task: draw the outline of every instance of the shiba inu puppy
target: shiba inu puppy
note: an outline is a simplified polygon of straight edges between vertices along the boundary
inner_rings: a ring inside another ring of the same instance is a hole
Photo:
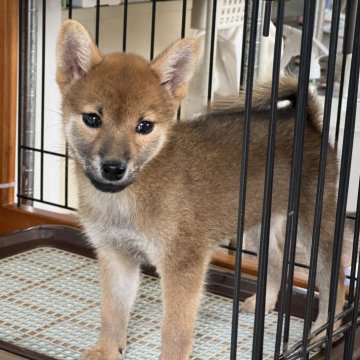
[[[135,55],[115,53],[103,56],[95,46],[86,30],[77,22],[69,20],[63,24],[57,43],[57,79],[63,98],[62,106],[65,134],[76,165],[79,193],[79,216],[89,239],[96,249],[100,266],[102,294],[101,307],[101,333],[97,344],[84,355],[84,359],[112,360],[120,358],[126,348],[126,333],[130,312],[136,296],[140,264],[145,261],[155,265],[160,275],[163,294],[163,307],[161,360],[188,359],[191,351],[192,335],[207,268],[212,253],[221,239],[232,238],[236,232],[242,139],[244,102],[241,98],[217,107],[192,122],[176,122],[175,115],[180,102],[184,97],[197,61],[198,45],[195,40],[181,40],[173,44],[150,63]],[[294,104],[297,94],[297,83],[285,78],[280,83],[279,100],[290,100],[290,105],[279,110],[275,161],[266,311],[274,309],[279,290],[287,207],[294,124]],[[270,97],[270,84],[256,87],[254,91],[248,176],[246,229],[253,229],[261,220]],[[298,241],[305,249],[310,249],[311,235],[316,189],[321,133],[318,124],[318,107],[315,99],[310,95],[307,112]],[[335,151],[329,146],[328,167],[325,189],[317,278],[320,289],[320,310],[319,321],[326,321],[333,228],[336,190],[337,164]],[[338,311],[344,303],[343,280],[339,280]],[[255,296],[244,301],[243,309],[254,311]]]

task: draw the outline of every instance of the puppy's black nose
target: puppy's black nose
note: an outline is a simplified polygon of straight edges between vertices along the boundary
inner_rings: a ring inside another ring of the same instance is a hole
[[[110,161],[112,162],[104,162],[101,166],[101,172],[104,179],[111,181],[116,181],[120,180],[124,176],[126,169],[126,163],[120,162],[116,162]]]

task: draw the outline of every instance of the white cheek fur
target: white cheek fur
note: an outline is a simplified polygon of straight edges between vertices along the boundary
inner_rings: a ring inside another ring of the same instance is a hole
[[[77,150],[76,141],[77,136],[78,138],[78,134],[76,130],[77,124],[78,122],[82,121],[81,116],[82,115],[74,115],[68,117],[67,120],[64,125],[65,134],[66,140],[70,147],[74,155],[80,164],[85,167],[85,162],[83,158],[79,153]]]

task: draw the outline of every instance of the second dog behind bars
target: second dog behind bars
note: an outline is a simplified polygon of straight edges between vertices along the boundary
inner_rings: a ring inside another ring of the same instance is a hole
[[[76,21],[66,21],[62,27],[57,46],[57,79],[63,98],[62,106],[65,134],[76,165],[79,193],[79,217],[92,244],[96,249],[101,271],[101,332],[98,342],[84,355],[84,359],[112,360],[120,358],[126,347],[127,325],[138,287],[140,263],[152,263],[160,274],[163,299],[163,315],[161,331],[161,360],[188,359],[191,352],[193,331],[208,265],[214,250],[222,239],[232,238],[236,234],[242,144],[244,101],[243,96],[215,107],[206,114],[190,122],[176,122],[176,111],[187,90],[198,56],[198,43],[193,40],[180,40],[169,47],[151,62],[135,55],[117,53],[104,55],[96,48],[87,31]],[[289,101],[287,106],[279,108],[277,124],[266,312],[274,310],[279,291],[292,157],[294,118],[298,84],[288,77],[280,80],[279,99]],[[250,231],[261,223],[271,87],[268,83],[254,88],[249,153],[245,229]],[[302,171],[298,243],[305,249],[310,249],[317,183],[321,130],[319,124],[319,108],[315,98],[310,94],[307,108],[303,166]],[[335,150],[329,146],[317,273],[317,281],[320,291],[319,324],[327,320],[327,314],[338,168]],[[344,304],[344,286],[341,275],[338,285],[337,313]],[[243,310],[254,311],[255,295],[243,303]]]

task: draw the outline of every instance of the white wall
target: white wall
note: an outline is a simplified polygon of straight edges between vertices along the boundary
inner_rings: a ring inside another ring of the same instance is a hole
[[[44,150],[60,153],[65,153],[65,143],[62,131],[60,108],[60,94],[57,86],[55,82],[55,53],[56,37],[61,25],[61,2],[57,0],[47,0],[46,5],[45,60],[44,107]],[[64,204],[64,177],[65,171],[63,158],[44,154],[44,185],[43,190],[44,199],[47,201]],[[41,82],[42,56],[42,1],[37,0],[38,16],[38,34],[37,59],[38,59],[37,78],[36,134],[35,143],[37,148],[41,148],[41,100],[42,86]],[[40,154],[36,153],[35,160],[35,197],[40,198]],[[43,204],[38,203],[34,204],[39,207],[49,207]]]
[[[349,191],[347,203],[347,212],[355,212],[356,210],[357,198],[359,182],[360,172],[360,98],[357,104],[357,109],[355,129],[354,142],[352,155],[352,159],[350,176],[349,187]],[[343,137],[344,125],[346,110],[347,100],[345,97],[342,104],[342,111],[339,135],[338,151],[339,167],[341,163],[341,154],[343,142]],[[334,98],[332,108],[330,134],[332,142],[334,141],[335,137],[336,121],[337,117],[338,99]]]

